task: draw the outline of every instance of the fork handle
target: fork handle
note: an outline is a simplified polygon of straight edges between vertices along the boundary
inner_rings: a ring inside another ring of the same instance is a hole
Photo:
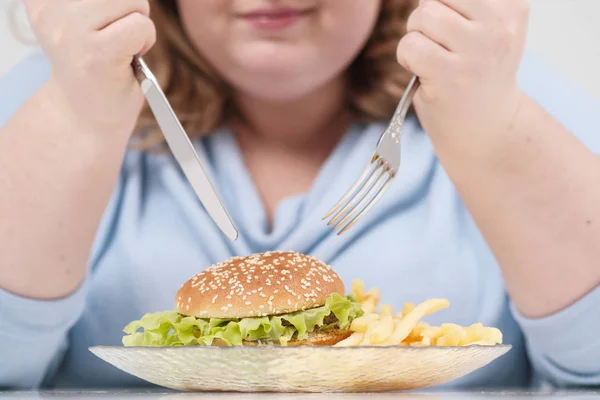
[[[400,136],[405,118],[412,102],[414,96],[420,85],[420,81],[417,76],[413,76],[406,88],[400,101],[393,115],[387,131],[396,142],[399,142]]]

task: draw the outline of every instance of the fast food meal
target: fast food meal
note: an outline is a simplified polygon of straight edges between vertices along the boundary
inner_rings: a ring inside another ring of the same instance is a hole
[[[233,258],[214,265],[195,275],[182,285],[176,295],[173,310],[145,314],[140,320],[132,321],[123,330],[126,334],[122,340],[124,346],[328,346],[442,346],[493,345],[502,343],[502,334],[498,329],[484,326],[480,323],[465,327],[450,323],[432,327],[421,320],[424,316],[448,307],[448,299],[429,299],[420,304],[405,303],[403,309],[395,315],[392,306],[382,304],[377,311],[380,299],[379,289],[374,288],[365,293],[363,281],[354,280],[349,294],[345,296],[345,287],[340,277],[331,267],[314,257],[290,251],[274,251]]]
[[[449,301],[445,299],[429,299],[417,305],[410,303],[405,303],[402,310],[394,315],[393,308],[389,305],[381,305],[379,313],[375,312],[380,299],[380,294],[377,288],[372,289],[365,293],[363,281],[353,280],[351,292],[354,297],[362,306],[363,315],[353,320],[350,327],[352,334],[347,338],[339,342],[334,346],[352,346],[369,345],[390,346],[394,345],[407,346],[448,346],[491,345],[502,344],[502,334],[500,330],[494,327],[485,327],[480,323],[475,323],[468,327],[463,327],[456,324],[446,323],[439,326],[432,326],[420,320],[427,315],[449,307]]]
[[[250,346],[273,345],[332,345],[350,336],[349,326],[352,321],[363,314],[360,304],[351,296],[344,296],[345,287],[337,273],[329,266],[313,257],[294,252],[275,251],[233,258],[212,266],[194,276],[182,285],[175,297],[175,310],[146,314],[139,320],[130,323],[123,329],[127,335],[121,340],[125,346],[186,346],[199,345],[228,346],[243,345]],[[145,331],[137,332],[140,328]]]

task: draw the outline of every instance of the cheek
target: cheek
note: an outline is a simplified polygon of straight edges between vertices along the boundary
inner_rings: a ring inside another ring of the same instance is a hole
[[[221,40],[225,32],[230,0],[178,0],[178,10],[183,27],[187,34],[198,47],[201,47],[208,43]]]
[[[352,2],[333,0],[329,0],[325,2],[328,10],[324,13],[322,25],[324,26],[325,34],[322,39],[327,45],[325,52],[336,56],[339,62],[349,62],[364,46],[369,38],[377,20],[380,8],[380,1],[376,0],[352,0]]]

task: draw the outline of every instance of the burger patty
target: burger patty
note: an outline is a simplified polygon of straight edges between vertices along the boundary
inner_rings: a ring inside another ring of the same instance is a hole
[[[349,337],[353,332],[349,330],[333,329],[333,330],[322,332],[315,331],[308,334],[308,338],[301,340],[293,339],[288,342],[286,346],[331,346]],[[267,340],[263,340],[259,341],[243,341],[243,345],[252,347],[267,346],[280,346],[279,342]],[[214,342],[213,342],[213,345],[220,345]]]
[[[287,346],[316,345],[333,345],[345,339],[350,336],[352,332],[349,329],[345,330],[339,329],[337,317],[331,312],[323,321],[323,325],[331,327],[333,324],[333,328],[326,330],[321,330],[319,326],[314,327],[313,331],[308,333],[308,338],[301,340],[297,340],[297,332],[295,332],[291,340],[287,342]],[[252,346],[252,347],[273,345],[280,346],[279,342],[266,339],[262,339],[264,340],[252,341],[243,340],[243,346]],[[218,338],[213,340],[212,346],[222,347],[227,346],[225,342]],[[282,325],[284,326],[293,327],[293,325],[286,320],[282,320]]]
[[[334,324],[339,322],[335,314],[331,313],[326,317],[324,319],[323,324],[326,325]]]
[[[321,327],[316,327],[313,331],[308,333],[308,338],[301,340],[297,340],[297,331],[290,341],[288,341],[287,346],[318,345],[333,345],[349,337],[352,333],[349,329],[343,330],[336,325],[333,328],[325,331],[318,329]],[[264,340],[252,341],[243,340],[243,345],[252,347],[265,346],[280,346],[279,342],[266,339],[262,339]],[[337,317],[332,313],[324,318],[323,325],[330,326],[337,323],[338,321]],[[222,347],[223,346],[228,346],[220,339],[215,339],[212,344],[212,346]],[[284,319],[281,325],[288,326],[294,326]]]
[[[315,345],[333,345],[345,339],[351,335],[352,331],[339,329],[337,317],[331,312],[323,321],[323,325],[328,326],[334,325],[333,329],[325,330],[321,330],[319,326],[315,327],[313,331],[308,334],[308,338],[301,340],[297,340],[297,331],[287,345],[288,346]],[[280,344],[269,340],[260,340],[258,341],[244,341],[244,346],[254,346],[277,345]],[[294,326],[284,319],[281,325],[288,326]]]

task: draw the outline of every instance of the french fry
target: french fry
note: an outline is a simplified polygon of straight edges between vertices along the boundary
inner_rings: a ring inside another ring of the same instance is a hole
[[[363,333],[367,332],[368,327],[372,324],[379,320],[380,316],[374,313],[366,314],[353,320],[351,324],[350,329],[355,332]]]
[[[364,334],[355,332],[356,333],[353,333],[347,338],[335,344],[334,347],[342,347],[359,346],[363,340],[364,336]]]
[[[419,341],[421,340],[423,335],[422,334],[424,330],[430,327],[426,322],[420,321],[419,321],[415,327],[410,333],[405,340],[407,342],[414,342]]]
[[[448,307],[450,303],[445,299],[430,299],[421,303],[406,315],[395,327],[392,337],[393,343],[399,343],[407,337],[417,324],[419,320],[425,316]]]
[[[441,328],[436,326],[430,326],[423,329],[420,334],[423,337],[436,338],[440,336]]]
[[[466,327],[450,323],[445,323],[440,326],[432,326],[421,320],[424,316],[449,307],[449,302],[445,299],[429,299],[417,305],[409,302],[404,303],[401,311],[395,314],[391,305],[383,304],[379,307],[379,312],[376,311],[381,298],[379,289],[373,288],[366,292],[364,284],[361,280],[353,280],[351,292],[362,307],[364,315],[352,321],[350,328],[352,335],[335,346],[361,346],[374,345],[413,346],[417,347],[430,346],[451,346],[490,345],[501,344],[503,338],[500,330],[492,327],[486,327],[479,322]]]
[[[381,298],[380,292],[378,288],[372,288],[366,293],[366,297],[370,299],[374,299],[375,304],[378,304]]]
[[[375,313],[376,311],[377,301],[373,298],[368,298],[362,305],[362,306],[364,313],[368,314]]]
[[[379,313],[383,316],[392,316],[393,314],[393,309],[390,305],[386,304],[384,304],[380,306],[380,310]]]
[[[502,343],[503,339],[503,337],[502,333],[498,328],[492,327],[486,327],[485,330],[484,340],[487,340],[498,344]]]
[[[362,303],[365,297],[364,284],[364,282],[360,280],[356,279],[355,278],[352,282],[352,284],[351,293],[355,296],[358,303]]]
[[[380,320],[374,324],[374,329],[370,333],[369,338],[372,344],[383,344],[386,339],[391,336],[392,332],[394,328],[394,323],[391,316],[387,315],[382,316]]]
[[[458,346],[463,339],[468,335],[465,329],[455,324],[442,324],[441,329],[441,335],[436,339],[435,344],[438,346]]]
[[[362,346],[367,346],[372,345],[372,344],[368,335],[366,334],[365,334],[363,339],[361,343],[359,344]]]
[[[462,345],[471,343],[479,340],[483,337],[484,333],[484,329],[483,324],[479,323],[476,323],[466,328],[466,333],[467,333],[466,337],[462,340],[460,344]]]
[[[402,317],[406,316],[408,314],[414,310],[416,304],[408,302],[406,303],[405,303],[403,308],[402,311]]]

